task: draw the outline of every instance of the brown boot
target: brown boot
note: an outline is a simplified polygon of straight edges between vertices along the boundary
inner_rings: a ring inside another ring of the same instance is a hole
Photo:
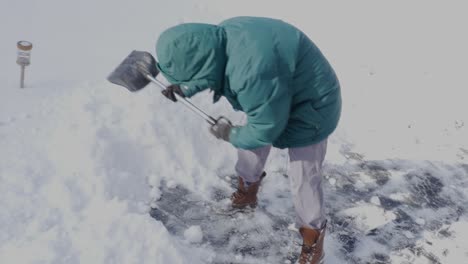
[[[259,181],[252,183],[251,182],[247,188],[245,187],[243,179],[239,176],[238,179],[238,187],[237,191],[233,193],[231,197],[232,205],[234,208],[238,208],[240,209],[244,208],[248,206],[252,207],[256,207],[257,203],[257,195],[262,179],[266,176],[266,172],[263,172]]]
[[[312,229],[304,227],[300,228],[300,233],[303,238],[303,242],[301,254],[299,260],[299,264],[319,264],[323,263],[324,259],[324,252],[323,247],[326,228],[326,224],[322,229]]]

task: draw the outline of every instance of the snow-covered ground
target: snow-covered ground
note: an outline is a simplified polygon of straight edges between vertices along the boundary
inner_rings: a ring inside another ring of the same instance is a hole
[[[184,22],[217,23],[228,17],[242,15],[268,16],[284,19],[303,29],[324,52],[337,71],[343,88],[344,109],[340,126],[330,140],[325,170],[327,203],[330,226],[326,242],[327,263],[464,263],[468,258],[468,208],[466,204],[468,193],[468,81],[466,77],[468,54],[466,3],[459,1],[284,1],[149,0],[121,1],[0,0],[0,263],[287,263],[300,241],[290,224],[294,221],[286,177],[287,159],[284,151],[274,150],[267,165],[268,176],[261,192],[259,211],[252,215],[224,215],[206,220],[212,204],[223,206],[226,200],[212,201],[229,193],[236,155],[234,148],[211,137],[203,122],[186,109],[163,98],[155,86],[133,94],[106,81],[107,74],[133,49],[153,51],[156,38],[167,27]],[[19,68],[16,64],[16,42],[23,39],[33,42],[32,63],[26,70],[26,89],[19,89]],[[225,101],[212,105],[210,96],[198,95],[192,101],[214,115],[223,114],[240,123],[243,115],[233,112]],[[165,209],[165,214],[158,214],[152,207]]]

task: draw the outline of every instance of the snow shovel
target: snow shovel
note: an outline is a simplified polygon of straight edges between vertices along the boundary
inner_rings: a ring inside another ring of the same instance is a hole
[[[162,89],[166,89],[165,85],[161,82],[155,79],[159,72],[156,66],[156,59],[148,52],[133,50],[123,61],[109,76],[107,79],[112,83],[122,86],[133,92],[139,91],[145,87],[151,82],[157,85]],[[200,116],[212,126],[223,120],[230,121],[223,117],[216,119],[204,112],[186,99],[176,94],[175,95],[178,101]]]

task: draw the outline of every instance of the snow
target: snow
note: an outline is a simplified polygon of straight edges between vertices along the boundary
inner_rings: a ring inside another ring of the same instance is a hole
[[[425,225],[425,220],[422,218],[417,218],[416,221],[417,224],[421,225]]]
[[[155,187],[151,188],[150,195],[149,193],[151,199],[155,200],[159,200],[161,196],[161,193],[158,187]]]
[[[203,239],[203,234],[202,230],[200,226],[190,226],[184,233],[184,235],[185,239],[191,243],[201,243]]]
[[[466,67],[468,39],[462,34],[468,22],[463,3],[454,1],[391,1],[385,3],[368,0],[315,2],[255,1],[176,0],[172,1],[40,1],[0,1],[0,90],[0,258],[2,263],[216,263],[218,248],[204,240],[208,231],[196,225],[185,226],[188,236],[176,234],[162,222],[151,218],[148,213],[165,195],[166,187],[173,191],[182,187],[200,196],[201,201],[210,201],[213,188],[227,188],[236,158],[236,151],[228,144],[217,141],[207,131],[207,127],[188,110],[163,98],[155,86],[134,94],[105,81],[105,77],[132,49],[153,51],[156,38],[167,27],[183,22],[199,22],[216,23],[231,16],[246,15],[269,16],[284,19],[302,28],[319,46],[336,69],[343,88],[344,109],[340,126],[330,140],[326,159],[324,184],[330,223],[325,245],[327,263],[367,263],[379,258],[382,263],[462,263],[468,256],[467,229],[468,164],[468,116]],[[295,231],[287,177],[287,156],[285,151],[273,150],[266,168],[268,175],[261,191],[260,208],[254,217],[238,216],[223,227],[237,227],[239,231],[225,248],[233,250],[226,258],[241,263],[266,263],[261,259],[235,250],[251,228],[263,227],[274,230],[271,215],[289,220],[282,228],[291,233]],[[27,70],[26,89],[19,89],[19,68],[16,64],[16,42],[24,39],[34,43],[34,60]],[[243,122],[243,115],[233,112],[225,100],[212,106],[210,96],[199,95],[192,101],[213,115],[224,114],[237,124]],[[301,242],[295,237],[278,237],[277,241]],[[270,257],[270,263],[294,262]],[[251,222],[251,226],[235,226],[239,222]],[[219,201],[220,207],[228,206],[229,200]],[[262,238],[260,233],[250,240]]]
[[[168,188],[175,188],[177,186],[177,182],[172,180],[169,180],[166,184]]]
[[[358,225],[358,229],[366,233],[370,231],[386,224],[396,219],[396,215],[391,211],[387,211],[375,205],[362,203],[357,205],[358,206],[344,210],[340,213],[346,216],[351,217]]]
[[[371,196],[370,202],[375,205],[380,206],[381,204],[380,200],[378,196],[373,196],[372,198]]]

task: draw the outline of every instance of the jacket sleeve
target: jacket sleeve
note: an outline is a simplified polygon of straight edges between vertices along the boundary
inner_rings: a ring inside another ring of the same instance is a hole
[[[168,82],[172,84],[179,85],[184,95],[189,98],[198,93],[210,87],[210,84],[208,80],[204,79],[196,80],[192,80],[185,82],[180,82],[174,79],[169,75],[168,75],[164,72],[159,64],[157,64],[157,67],[159,71]]]
[[[237,94],[237,100],[246,114],[248,123],[245,126],[232,128],[230,135],[230,141],[235,147],[243,149],[253,149],[272,144],[281,134],[288,123],[291,101],[291,97],[289,94],[286,80],[280,77],[276,77],[268,80],[258,79],[251,79],[247,81],[242,89]]]
[[[185,82],[179,84],[184,95],[189,98],[202,91],[208,88],[209,88],[210,84],[205,80],[197,80],[193,81]]]

